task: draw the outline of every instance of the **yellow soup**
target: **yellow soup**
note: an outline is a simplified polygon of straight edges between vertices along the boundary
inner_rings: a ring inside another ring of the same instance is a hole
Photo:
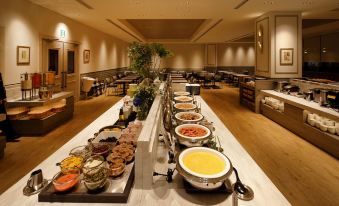
[[[188,154],[183,158],[183,162],[185,166],[193,172],[205,175],[211,175],[216,174],[222,172],[225,168],[225,164],[223,160],[223,159],[212,153],[208,152],[198,151],[200,152],[193,152]]]

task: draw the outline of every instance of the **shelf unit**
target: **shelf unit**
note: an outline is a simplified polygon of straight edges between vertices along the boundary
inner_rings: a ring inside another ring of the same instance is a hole
[[[255,111],[255,97],[256,99],[255,91],[255,87],[250,86],[245,83],[241,82],[240,84],[239,91],[239,98],[240,104],[242,104],[246,106],[252,110],[253,111]]]
[[[339,136],[324,132],[306,123],[307,115],[308,111],[285,102],[284,103],[284,111],[282,112],[278,111],[267,105],[262,103],[260,105],[260,109],[262,114],[303,138],[313,144],[332,155],[336,158],[339,158]]]

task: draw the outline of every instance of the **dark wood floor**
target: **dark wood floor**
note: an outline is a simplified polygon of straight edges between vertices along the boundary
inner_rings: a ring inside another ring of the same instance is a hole
[[[205,100],[243,146],[272,181],[290,202],[292,205],[303,206],[331,206],[339,205],[339,161],[336,159],[275,123],[260,114],[256,114],[242,106],[238,102],[238,88],[224,87],[221,89],[202,89],[202,96]],[[6,150],[5,158],[0,161],[0,193],[2,193],[29,171],[55,151],[107,109],[120,99],[116,97],[106,97],[102,96],[93,99],[76,103],[74,119],[43,137],[24,137],[20,138],[20,142],[8,143]]]

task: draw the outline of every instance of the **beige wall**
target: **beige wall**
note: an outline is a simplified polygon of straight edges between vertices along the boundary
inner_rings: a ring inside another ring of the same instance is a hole
[[[231,43],[229,44],[218,44],[218,66],[254,66],[255,62],[255,56],[254,43]]]
[[[6,85],[19,83],[21,73],[30,72],[37,72],[41,71],[39,54],[40,46],[40,37],[44,35],[51,36],[60,37],[60,29],[66,30],[66,35],[63,41],[76,41],[80,43],[79,50],[79,69],[80,73],[92,72],[93,71],[110,69],[128,66],[128,61],[126,48],[128,44],[123,41],[101,32],[67,18],[49,10],[33,4],[25,0],[0,0],[0,70]],[[31,47],[31,52],[30,65],[20,66],[16,65],[16,49],[18,45]],[[89,49],[91,53],[91,59],[89,64],[83,64],[83,49]]]
[[[174,53],[174,56],[164,60],[162,66],[166,68],[171,68],[179,70],[188,68],[194,70],[201,70],[204,66],[205,52],[204,48],[205,48],[203,44],[165,44],[165,47],[170,50]]]
[[[165,44],[166,48],[170,50],[174,53],[174,56],[165,60],[162,65],[162,67],[169,68],[178,69],[176,70],[185,69],[190,69],[198,71],[204,68],[205,64],[206,55],[205,44]],[[239,43],[225,44],[217,44],[217,66],[254,66],[255,61],[255,57],[254,44]]]

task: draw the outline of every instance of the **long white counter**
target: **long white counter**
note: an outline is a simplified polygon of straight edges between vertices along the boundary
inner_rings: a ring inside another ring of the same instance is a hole
[[[239,143],[236,139],[217,117],[215,114],[203,100],[203,99],[197,96],[197,101],[201,103],[202,112],[207,119],[213,122],[216,129],[214,134],[220,137],[221,144],[225,151],[224,153],[229,157],[233,165],[238,169],[241,180],[252,188],[254,192],[254,199],[248,202],[239,200],[239,205],[265,205],[270,206],[291,205]],[[158,177],[154,179],[154,183],[151,189],[147,190],[132,188],[132,190],[127,204],[114,204],[117,205],[209,205],[232,205],[232,196],[224,194],[188,194],[182,186],[182,178],[175,174],[173,183],[168,184],[165,180]],[[103,114],[48,158],[38,165],[34,170],[41,168],[46,178],[51,178],[60,169],[54,164],[64,158],[73,147],[85,144],[88,138],[92,137],[94,133],[104,126],[112,124],[117,120],[119,109],[122,105],[122,101],[119,102]],[[0,205],[8,206],[15,205],[19,206],[48,205],[62,205],[67,206],[76,205],[73,203],[39,203],[37,195],[27,197],[22,194],[22,190],[28,180],[30,172],[0,196]],[[164,153],[159,153],[156,160],[163,163],[163,157],[167,155]],[[82,203],[77,205],[107,205],[100,203]],[[167,167],[163,168],[156,168],[157,172],[166,171]],[[235,177],[233,173],[231,177],[231,182],[235,182]],[[163,146],[159,143],[159,147]]]
[[[332,109],[320,106],[318,103],[312,101],[308,101],[302,98],[300,98],[272,90],[261,90],[261,93],[265,96],[270,96],[290,104],[297,107],[301,108],[320,115],[334,120],[339,121],[339,112],[337,112]]]

